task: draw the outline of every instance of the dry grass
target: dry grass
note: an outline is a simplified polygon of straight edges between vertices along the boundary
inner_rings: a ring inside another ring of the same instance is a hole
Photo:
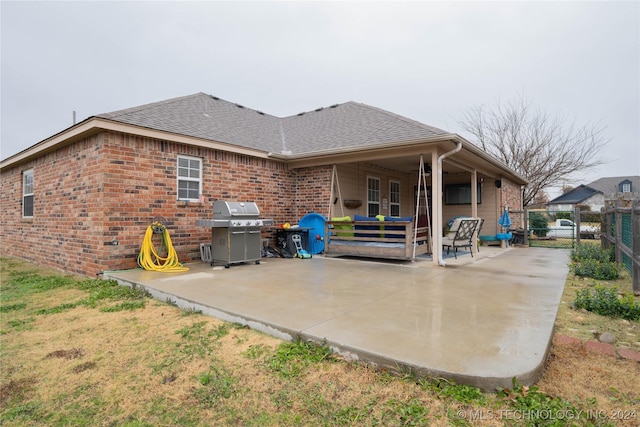
[[[2,300],[2,306],[15,306],[13,310],[3,312],[0,324],[1,341],[0,406],[3,425],[127,425],[131,426],[162,425],[200,426],[219,425],[424,425],[503,425],[504,420],[487,416],[472,423],[460,417],[458,411],[483,413],[509,407],[509,403],[494,394],[483,394],[467,388],[381,372],[333,358],[307,364],[296,358],[293,371],[279,355],[282,341],[249,329],[195,313],[186,312],[166,303],[148,300],[144,308],[106,313],[95,307],[80,306],[57,313],[37,315],[38,310],[81,299],[85,292],[71,287],[30,293],[23,308],[14,300]],[[567,399],[579,408],[593,408],[609,412],[636,409],[640,403],[640,364],[585,352],[580,347],[554,346],[544,375],[538,386],[545,393]],[[567,301],[558,317],[558,331],[582,338],[591,325],[589,315],[572,312]],[[3,260],[2,291],[9,278],[35,267],[12,260]],[[636,334],[638,322],[623,326]],[[573,322],[577,315],[583,316],[580,330]],[[638,425],[636,419],[614,425]]]
[[[583,402],[596,401],[593,407],[610,413],[623,408],[631,409],[636,405],[640,404],[640,364],[636,362],[585,351],[583,347],[568,345],[554,345],[543,377],[538,384],[539,388],[552,396],[559,396],[576,401]],[[640,419],[636,419],[636,425],[640,424]]]

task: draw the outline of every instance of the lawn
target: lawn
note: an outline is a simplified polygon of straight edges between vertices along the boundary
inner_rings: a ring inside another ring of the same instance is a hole
[[[238,425],[247,426],[307,426],[520,425],[637,426],[640,422],[640,363],[587,352],[570,345],[554,345],[550,353],[543,378],[531,388],[516,384],[511,389],[493,393],[435,378],[417,378],[410,372],[375,371],[364,365],[339,359],[321,344],[285,342],[250,329],[175,307],[169,302],[155,301],[143,293],[118,286],[113,282],[66,276],[14,259],[2,259],[0,297],[0,420],[3,426],[45,425],[184,426]],[[616,345],[640,349],[640,322],[611,319],[570,308],[576,290],[593,285],[592,281],[569,276],[556,325],[556,332],[589,340],[595,333],[609,331],[621,338]],[[628,276],[614,283],[621,289],[632,288]]]

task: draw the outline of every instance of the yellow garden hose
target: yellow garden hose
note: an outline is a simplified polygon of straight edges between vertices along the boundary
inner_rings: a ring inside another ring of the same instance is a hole
[[[177,254],[173,246],[166,226],[160,222],[154,221],[147,227],[138,258],[138,265],[146,270],[165,272],[179,272],[188,271],[189,269],[181,264],[178,260]],[[158,254],[152,240],[154,232],[162,235],[163,246],[166,248],[167,256],[163,257]]]

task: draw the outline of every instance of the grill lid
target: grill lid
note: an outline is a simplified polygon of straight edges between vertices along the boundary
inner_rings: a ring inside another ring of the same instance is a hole
[[[236,202],[220,200],[216,200],[213,204],[213,214],[214,218],[220,219],[241,218],[239,217],[250,218],[257,217],[261,214],[256,203],[252,202]]]

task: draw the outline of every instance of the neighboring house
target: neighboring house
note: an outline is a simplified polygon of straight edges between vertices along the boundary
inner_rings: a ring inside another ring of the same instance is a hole
[[[604,206],[605,198],[617,193],[627,193],[640,192],[640,176],[625,176],[621,177],[608,177],[602,178],[585,185],[581,185],[554,199],[547,203],[547,209],[549,212],[568,211],[573,211],[579,205],[582,207],[588,207],[591,212],[599,212]]]
[[[480,216],[486,220],[482,234],[496,234],[498,217],[506,205],[512,210],[522,209],[522,188],[528,181],[460,136],[365,104],[349,102],[281,118],[201,93],[90,117],[0,162],[2,209],[0,221],[2,255],[19,257],[70,272],[93,276],[103,271],[134,268],[145,230],[154,217],[164,217],[181,262],[200,259],[199,244],[210,241],[210,230],[195,225],[197,219],[212,218],[212,202],[218,199],[256,202],[264,218],[295,223],[304,215],[314,211],[327,217],[347,215],[373,215],[408,216],[416,214],[415,191],[421,157],[429,170],[429,214],[434,232],[433,257],[435,263],[441,255],[440,235],[449,218],[460,215]],[[350,210],[335,202],[334,169],[337,173],[342,198],[362,200],[362,206]],[[477,196],[469,190],[478,187]]]

